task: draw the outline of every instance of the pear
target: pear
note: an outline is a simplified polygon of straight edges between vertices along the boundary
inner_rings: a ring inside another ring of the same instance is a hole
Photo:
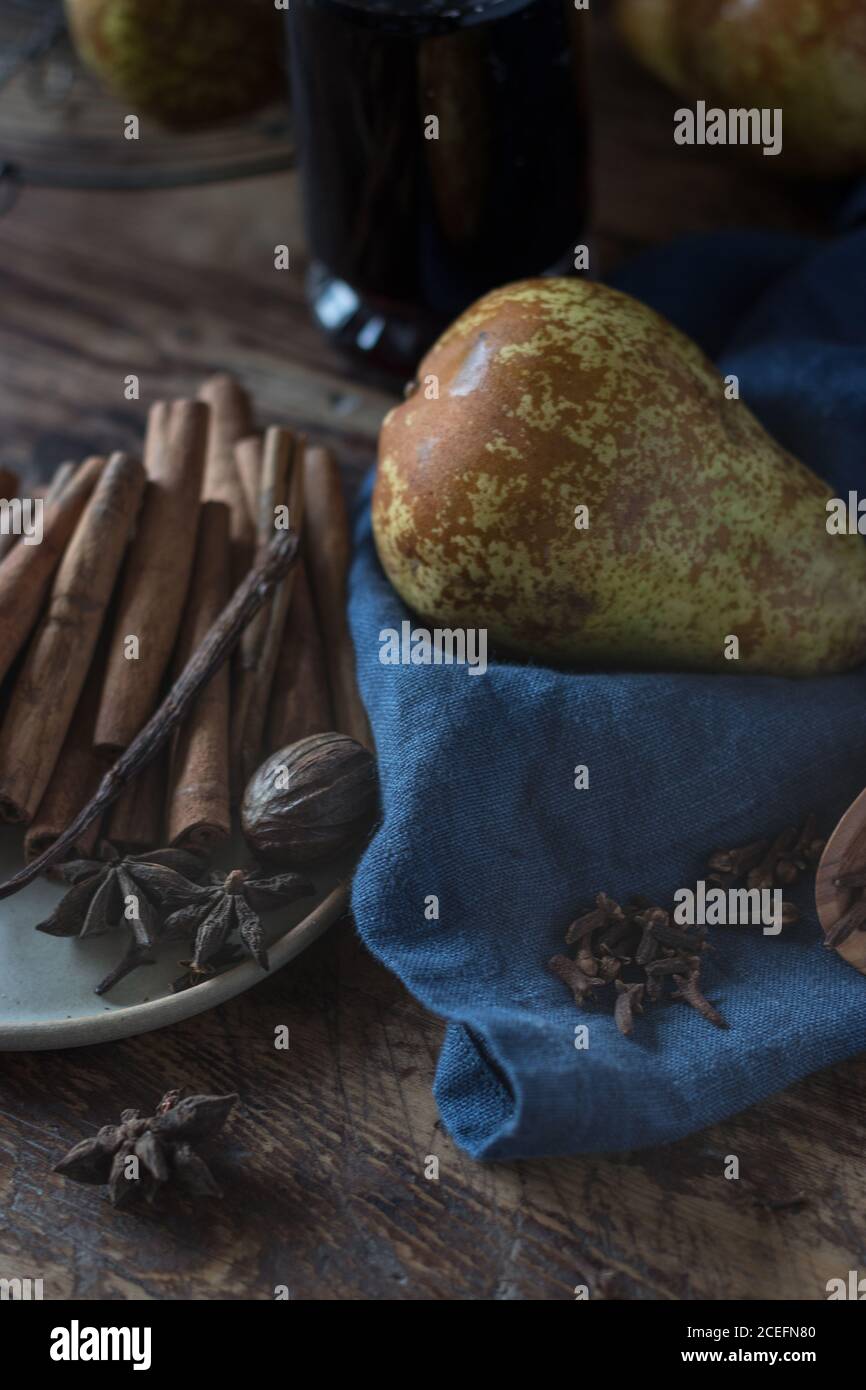
[[[637,57],[673,89],[721,108],[781,108],[783,112],[783,150],[779,163],[787,170],[832,178],[866,170],[866,8],[861,0],[720,0],[617,0],[616,18],[621,33]]]
[[[408,397],[383,420],[372,509],[373,529],[381,564],[399,594],[430,626],[486,628],[490,642],[524,656],[562,664],[805,675],[846,669],[866,659],[866,547],[858,535],[828,533],[830,488],[771,438],[740,399],[728,399],[724,380],[696,345],[655,312],[631,297],[587,280],[550,278],[514,283],[485,296],[458,318],[423,359]]]
[[[150,0],[65,0],[69,28],[80,58],[104,83],[129,103],[131,113],[151,115],[170,127],[194,126],[252,111],[278,95],[283,82],[280,58],[281,25],[272,0]]]

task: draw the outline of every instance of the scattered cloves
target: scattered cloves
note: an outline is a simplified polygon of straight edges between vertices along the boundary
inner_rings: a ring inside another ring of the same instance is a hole
[[[708,868],[713,872],[736,879],[742,877],[761,861],[769,848],[769,841],[761,839],[739,848],[716,851],[708,860]]]
[[[719,1029],[728,1026],[721,1013],[706,997],[700,986],[702,956],[711,949],[705,925],[683,927],[674,923],[670,913],[643,894],[632,895],[623,906],[607,894],[598,893],[593,907],[575,919],[566,930],[566,943],[577,947],[574,959],[564,955],[554,955],[548,966],[571,989],[576,1005],[583,1007],[597,990],[612,983],[615,987],[614,1019],[622,1034],[631,1035],[636,1017],[646,1005],[670,999],[683,1001]],[[796,882],[802,873],[816,866],[825,844],[816,833],[815,815],[809,815],[800,830],[790,826],[772,839],[758,839],[739,847],[714,851],[708,861],[707,880],[724,887],[745,879],[749,888],[783,887]],[[866,930],[866,895],[839,920],[825,944],[835,946],[856,930]],[[836,880],[839,887],[866,888],[866,868],[852,870]],[[797,922],[799,914],[795,904],[782,900],[781,925]]]
[[[605,982],[609,982],[619,977],[623,963],[615,956],[608,954],[602,954],[599,963],[599,975]]]
[[[770,889],[778,882],[779,886],[788,886],[797,879],[798,874],[790,853],[798,839],[796,827],[788,827],[775,838],[761,861],[747,873],[746,882],[749,889]],[[780,862],[783,866],[781,876],[777,878],[780,870]]]
[[[789,826],[771,841],[766,839],[757,840],[739,848],[715,851],[708,860],[707,883],[727,888],[745,879],[748,889],[787,888],[797,883],[802,874],[817,867],[826,842],[817,835],[817,822],[814,814],[809,814],[799,831]],[[793,903],[783,900],[781,918],[782,926],[791,925],[799,919],[799,911]],[[866,871],[861,880],[866,886]]]
[[[680,974],[697,968],[698,958],[694,956],[673,956],[666,958],[662,958],[651,963],[646,967],[648,975],[655,977]]]
[[[810,813],[805,822],[793,850],[792,857],[799,868],[804,871],[810,868],[816,868],[822,856],[826,843],[825,839],[817,835],[817,821],[815,815]]]
[[[642,1013],[645,1003],[654,1003],[663,998],[666,979],[687,990],[690,1002],[711,1021],[718,1022],[721,1016],[703,997],[697,987],[701,952],[707,949],[703,929],[681,929],[672,925],[669,913],[641,895],[631,898],[624,908],[606,894],[598,894],[596,907],[572,923],[567,935],[577,947],[575,959],[559,954],[550,959],[549,969],[568,986],[578,1007],[584,1007],[596,990],[615,984],[614,1021],[623,1036],[632,1034],[636,1016]],[[679,992],[668,997],[683,997]]]

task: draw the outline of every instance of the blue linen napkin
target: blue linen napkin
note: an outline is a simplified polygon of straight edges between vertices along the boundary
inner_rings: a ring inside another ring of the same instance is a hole
[[[866,671],[805,680],[684,674],[574,674],[505,662],[492,663],[484,676],[469,676],[466,668],[381,665],[379,633],[410,617],[379,567],[371,535],[368,482],[360,501],[349,608],[361,687],[377,740],[385,819],[359,865],[353,889],[353,910],[364,942],[428,1008],[449,1021],[434,1087],[443,1120],[455,1139],[474,1156],[499,1159],[586,1151],[619,1150],[668,1142],[738,1111],[806,1074],[866,1047],[866,979],[822,946],[809,885],[786,894],[801,906],[802,921],[774,937],[754,927],[712,927],[713,954],[705,957],[704,986],[731,1026],[720,1032],[680,1002],[650,1008],[625,1039],[605,1006],[577,1012],[565,987],[546,970],[570,920],[602,889],[621,899],[641,891],[664,903],[702,876],[708,852],[773,832],[815,810],[823,834],[866,783]],[[667,315],[740,379],[741,394],[775,436],[844,494],[866,478],[866,229],[854,230],[828,244],[758,233],[691,237],[645,255],[613,281]],[[572,769],[580,763],[590,768],[590,789],[573,790]],[[589,1049],[575,1048],[574,1026],[590,1022]],[[439,900],[438,921],[424,913],[431,894]]]

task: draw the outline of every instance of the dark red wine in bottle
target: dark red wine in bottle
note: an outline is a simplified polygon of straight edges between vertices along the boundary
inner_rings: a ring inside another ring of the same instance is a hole
[[[288,15],[294,118],[299,151],[310,259],[309,291],[315,318],[341,345],[390,370],[412,368],[438,331],[479,295],[496,286],[525,276],[570,271],[587,221],[587,130],[582,51],[589,15],[568,0],[293,0]]]

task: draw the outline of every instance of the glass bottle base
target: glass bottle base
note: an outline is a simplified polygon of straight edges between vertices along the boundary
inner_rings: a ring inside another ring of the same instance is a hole
[[[308,271],[306,285],[308,299],[313,316],[318,325],[338,348],[379,375],[395,380],[411,378],[421,359],[454,316],[437,317],[390,302],[372,300],[364,297],[347,282],[329,271],[323,263],[313,260]],[[573,253],[569,251],[559,262],[541,272],[541,276],[575,275]]]
[[[359,362],[390,377],[404,378],[411,374],[420,359],[444,327],[446,322],[405,310],[396,305],[366,299],[348,283],[332,273],[320,262],[313,261],[309,269],[306,283],[308,299],[314,319],[336,346]]]

